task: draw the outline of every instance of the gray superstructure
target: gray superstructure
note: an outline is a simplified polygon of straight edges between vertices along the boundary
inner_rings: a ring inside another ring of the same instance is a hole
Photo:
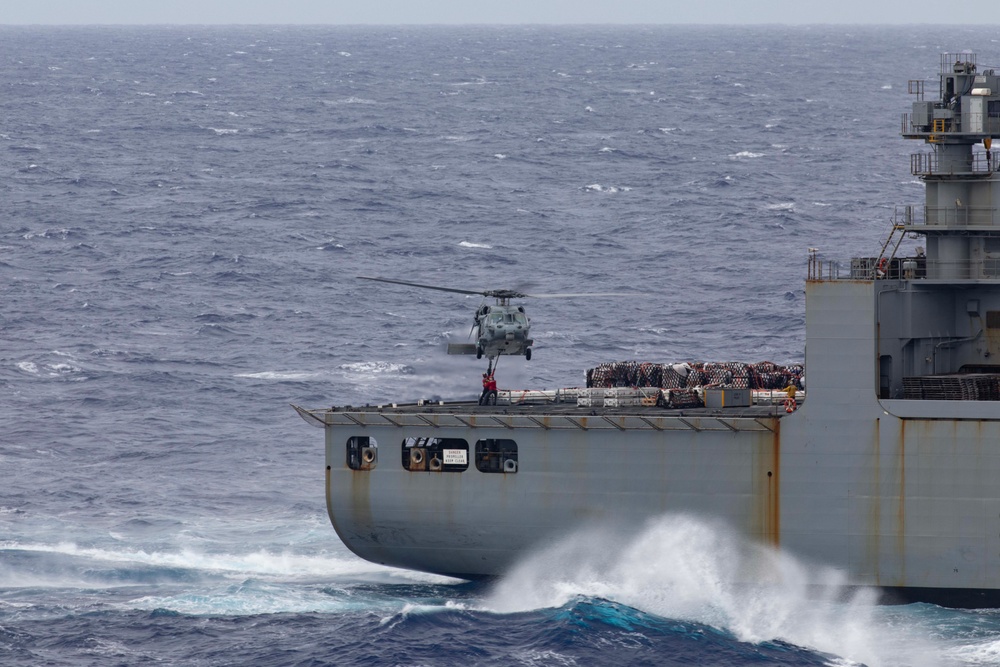
[[[718,517],[747,536],[844,571],[853,584],[879,586],[901,598],[969,606],[1000,605],[1000,185],[989,141],[1000,133],[1000,76],[978,67],[974,54],[943,55],[938,99],[926,101],[923,82],[910,82],[916,100],[901,124],[903,137],[925,141],[931,150],[911,157],[911,171],[926,183],[926,204],[898,207],[892,234],[879,253],[842,265],[811,255],[806,286],[806,363],[808,400],[789,414],[778,404],[679,410],[649,405],[611,408],[581,406],[556,392],[542,405],[479,406],[469,403],[298,410],[306,420],[326,429],[327,509],[339,536],[358,556],[384,564],[468,578],[499,575],[526,551],[591,520],[607,519],[634,524],[670,511]],[[922,235],[926,248],[904,257],[897,254],[903,235]]]

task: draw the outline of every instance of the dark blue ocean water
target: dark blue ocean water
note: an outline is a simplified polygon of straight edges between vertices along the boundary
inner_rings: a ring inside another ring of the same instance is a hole
[[[536,356],[501,363],[502,387],[580,386],[585,368],[613,360],[803,360],[803,282],[809,246],[831,259],[876,252],[896,205],[921,203],[923,187],[909,174],[908,155],[924,148],[898,138],[908,79],[935,78],[940,51],[976,50],[981,64],[1000,65],[996,27],[900,28],[819,27],[93,28],[0,28],[0,660],[2,665],[920,665],[1000,663],[1000,614],[810,597],[799,584],[813,576],[789,554],[784,585],[750,594],[726,587],[734,539],[683,517],[665,517],[630,544],[583,538],[562,546],[559,559],[531,559],[496,584],[470,584],[370,565],[348,553],[330,526],[324,507],[322,433],[299,420],[288,403],[318,406],[406,398],[475,396],[481,363],[443,355],[445,342],[464,342],[478,298],[360,282],[353,276],[374,274],[463,288],[513,287],[531,292],[641,292],[641,297],[531,301]],[[595,565],[594,554],[628,553],[633,567],[612,574]]]

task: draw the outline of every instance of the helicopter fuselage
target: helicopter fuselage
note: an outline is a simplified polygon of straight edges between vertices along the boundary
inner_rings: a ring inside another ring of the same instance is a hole
[[[497,304],[495,305],[483,305],[477,311],[475,318],[475,327],[477,334],[476,352],[478,357],[485,356],[492,359],[500,355],[522,355],[530,358],[533,341],[529,336],[530,330],[530,321],[523,307],[507,304]]]

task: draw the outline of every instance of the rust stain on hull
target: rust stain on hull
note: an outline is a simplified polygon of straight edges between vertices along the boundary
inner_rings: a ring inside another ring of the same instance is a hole
[[[770,523],[770,529],[768,533],[768,539],[774,547],[780,547],[780,486],[781,452],[780,421],[776,421],[772,441],[772,456],[771,469],[768,473],[768,511]]]
[[[882,537],[881,515],[882,511],[881,476],[881,418],[875,418],[875,431],[871,456],[871,484],[868,503],[869,521],[866,543],[866,557],[867,567],[874,578],[876,585],[881,585],[879,550]]]
[[[906,420],[900,420],[899,447],[899,481],[897,515],[897,550],[899,562],[900,586],[906,586],[906,551],[905,544],[906,522],[905,502],[906,498],[906,467],[905,463],[906,449]]]
[[[780,424],[776,419],[772,426],[768,426],[768,435],[761,434],[755,441],[754,463],[751,472],[753,495],[753,516],[748,518],[752,523],[749,532],[762,542],[780,548],[781,539],[781,447]]]

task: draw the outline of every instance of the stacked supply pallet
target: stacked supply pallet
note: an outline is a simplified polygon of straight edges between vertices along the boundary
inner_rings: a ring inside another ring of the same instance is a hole
[[[593,390],[623,388],[651,387],[663,390],[663,395],[658,398],[658,405],[674,404],[690,407],[700,403],[696,393],[669,393],[675,390],[691,390],[708,387],[717,388],[748,389],[752,391],[768,391],[783,390],[790,385],[803,390],[803,367],[799,364],[784,366],[767,361],[750,364],[739,362],[701,362],[666,364],[627,361],[602,364],[586,371],[587,387]],[[605,405],[599,398],[591,395],[582,396],[584,400],[578,404],[595,407]],[[616,408],[626,403],[620,400],[613,403]],[[615,395],[616,399],[634,398]]]
[[[659,389],[647,387],[618,387],[614,388],[592,388],[578,390],[577,405],[584,407],[627,407],[656,405],[661,393]]]
[[[677,409],[694,408],[702,407],[703,403],[698,393],[695,389],[669,389],[662,392],[661,399],[658,406]]]

